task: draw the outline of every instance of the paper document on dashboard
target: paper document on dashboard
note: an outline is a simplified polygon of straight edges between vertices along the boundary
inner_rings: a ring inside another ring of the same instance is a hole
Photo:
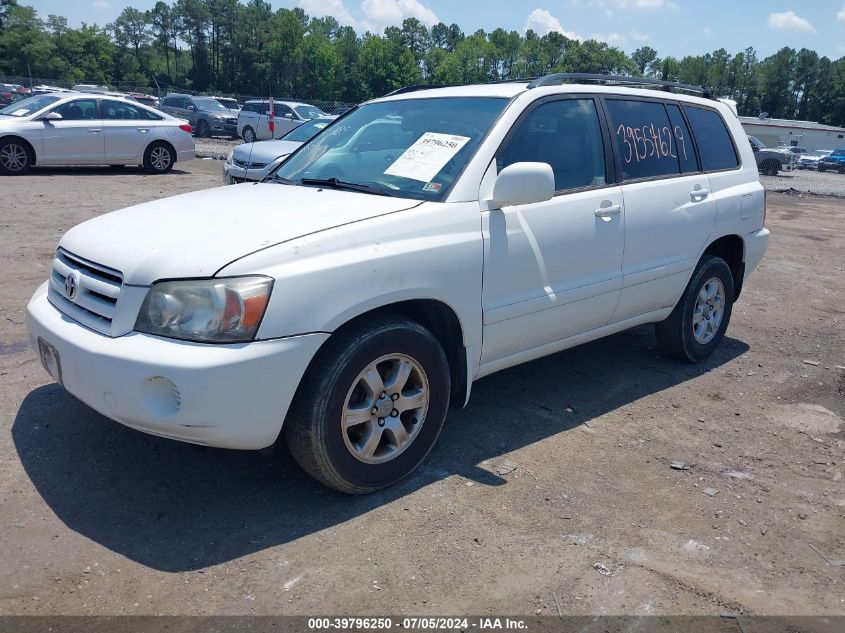
[[[427,183],[431,181],[471,138],[469,137],[430,132],[426,132],[400,156],[397,160],[392,163],[384,173],[389,175],[407,178]]]

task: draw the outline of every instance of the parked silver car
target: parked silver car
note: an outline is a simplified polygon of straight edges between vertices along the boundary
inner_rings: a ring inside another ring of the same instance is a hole
[[[0,110],[0,174],[21,175],[35,165],[142,165],[149,173],[167,173],[177,161],[194,159],[195,151],[190,125],[183,121],[124,98],[82,93],[50,93],[36,95],[16,102]]]
[[[335,116],[324,116],[307,122],[293,129],[280,139],[246,143],[236,146],[229,154],[223,166],[224,184],[233,184],[246,181],[260,181],[270,173],[283,159],[317,134],[338,117]]]
[[[237,120],[237,135],[242,138],[248,143],[275,138],[279,138],[306,121],[325,116],[324,112],[315,106],[308,104],[296,102],[274,101],[274,133],[269,132],[269,100],[252,100],[244,103]]]

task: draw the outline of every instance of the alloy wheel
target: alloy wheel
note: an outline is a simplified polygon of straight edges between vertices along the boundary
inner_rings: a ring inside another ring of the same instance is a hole
[[[726,294],[722,281],[716,277],[711,277],[702,286],[697,296],[693,312],[692,324],[694,337],[699,344],[706,345],[715,337],[721,325],[724,315]]]

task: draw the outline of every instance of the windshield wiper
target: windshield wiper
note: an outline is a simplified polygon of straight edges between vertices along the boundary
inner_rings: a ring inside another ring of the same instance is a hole
[[[339,190],[346,190],[385,196],[395,196],[392,192],[380,187],[372,185],[342,181],[333,177],[328,179],[308,178],[302,178],[299,182],[304,185],[319,186],[324,186]]]

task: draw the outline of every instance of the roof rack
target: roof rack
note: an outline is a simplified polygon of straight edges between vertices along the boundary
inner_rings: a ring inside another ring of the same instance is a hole
[[[445,84],[417,84],[401,87],[386,94],[381,98],[402,94],[423,90],[446,87]]]
[[[541,77],[528,84],[527,88],[531,89],[539,87],[557,85],[564,82],[571,82],[582,83],[586,82],[635,87],[639,86],[650,87],[659,87],[668,92],[686,92],[701,96],[709,99],[713,98],[708,90],[701,86],[648,78],[603,74],[581,73],[556,73]]]

